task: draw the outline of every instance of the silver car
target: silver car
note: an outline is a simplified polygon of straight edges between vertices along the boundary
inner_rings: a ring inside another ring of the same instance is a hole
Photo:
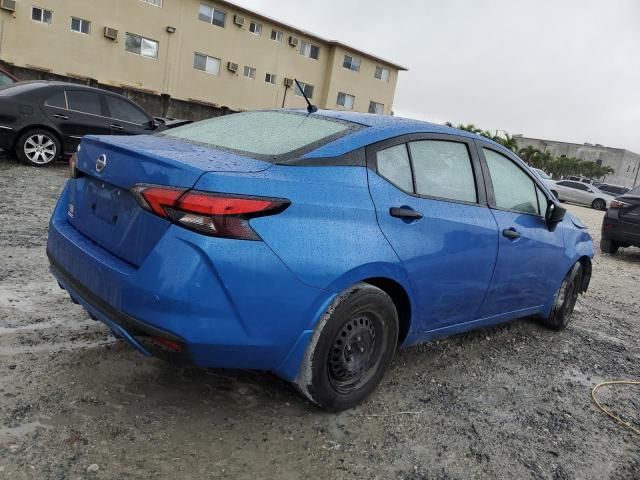
[[[568,180],[552,181],[554,180],[544,180],[544,182],[549,189],[560,201],[564,201],[589,206],[598,210],[605,210],[610,206],[610,202],[615,198],[613,196],[601,191],[592,185],[576,181]]]

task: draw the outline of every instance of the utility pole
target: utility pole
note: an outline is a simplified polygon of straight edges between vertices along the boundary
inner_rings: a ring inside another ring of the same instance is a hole
[[[640,162],[639,160],[636,166],[636,174],[634,179],[633,188],[635,188],[637,184],[638,176],[638,175],[640,172]]]

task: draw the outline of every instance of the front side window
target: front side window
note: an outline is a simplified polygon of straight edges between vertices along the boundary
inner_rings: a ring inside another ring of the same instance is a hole
[[[467,202],[477,202],[477,196],[474,175],[470,155],[466,144],[457,142],[430,140],[410,142],[409,147],[414,170],[416,193],[420,195]]]
[[[319,47],[308,42],[301,42],[300,53],[302,55],[314,59],[319,59],[319,53],[320,49]]]
[[[74,90],[66,92],[68,107],[69,110],[96,115],[102,115],[102,109],[100,95],[96,93],[87,91],[72,91]]]
[[[518,166],[510,159],[505,156],[487,148],[483,148],[484,155],[489,169],[494,192],[496,207],[508,210],[537,215],[539,214],[538,199],[535,182]]]
[[[384,106],[383,104],[372,101],[371,101],[369,105],[368,113],[382,115],[384,112]]]
[[[357,128],[356,124],[314,116],[272,111],[255,111],[222,116],[172,129],[161,134],[167,136],[206,144],[213,147],[225,148],[247,154],[253,154],[261,156],[278,157],[306,148],[312,148],[346,133],[350,127]]]
[[[383,177],[399,188],[407,192],[413,192],[413,182],[410,161],[406,144],[403,144],[385,149],[376,153],[377,169],[378,173]]]
[[[129,33],[126,33],[125,42],[125,51],[150,58],[158,58],[158,52],[159,42],[137,35]]]
[[[270,84],[275,85],[277,80],[277,75],[269,73],[266,73],[265,78],[265,82]]]
[[[33,21],[50,25],[52,23],[53,11],[33,6],[32,9],[32,19]]]
[[[221,60],[217,58],[206,55],[205,54],[195,53],[194,56],[194,61],[193,68],[213,75],[219,75],[220,70]]]
[[[383,81],[387,81],[388,83],[390,76],[390,72],[388,69],[378,66],[376,68],[375,74],[375,78]]]
[[[341,92],[339,92],[337,98],[337,105],[345,107],[347,109],[353,109],[354,107],[355,97],[352,95]]]
[[[258,23],[254,22],[250,22],[249,31],[253,34],[257,36],[261,35],[262,31],[262,25]]]
[[[147,124],[150,120],[145,113],[129,102],[123,99],[106,95],[105,98],[109,112],[110,118],[130,123],[141,125]]]
[[[75,32],[86,34],[90,34],[91,21],[73,17],[71,19],[71,30]]]
[[[216,9],[208,5],[204,4],[200,4],[199,13],[199,20],[221,27],[225,27],[226,13]]]
[[[278,42],[281,42],[283,37],[283,32],[281,31],[276,30],[272,30],[271,35],[271,40]]]
[[[243,73],[244,78],[255,79],[256,73],[256,69],[252,67],[248,66],[244,66]]]
[[[299,96],[303,96],[303,91],[307,98],[312,99],[313,97],[314,90],[314,86],[301,82],[299,82],[300,86],[296,83],[295,89],[294,91],[295,95]]]
[[[541,215],[545,215],[547,211],[549,203],[549,201],[547,197],[541,189],[536,184],[536,195],[537,193],[539,211]]]
[[[359,58],[355,58],[349,55],[345,55],[344,58],[343,63],[343,67],[353,71],[360,71],[361,60]]]

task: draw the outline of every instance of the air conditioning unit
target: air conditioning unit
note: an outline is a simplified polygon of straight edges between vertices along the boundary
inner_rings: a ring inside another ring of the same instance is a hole
[[[290,88],[292,88],[294,83],[294,80],[290,78],[286,78],[285,77],[284,82],[285,87]]]
[[[245,17],[238,15],[234,15],[234,23],[239,26],[243,26],[245,23]]]
[[[117,40],[118,34],[118,30],[110,27],[105,26],[104,31],[104,36],[112,40]]]
[[[238,69],[238,65],[237,63],[229,62],[227,64],[227,69],[232,72],[236,73]]]
[[[299,43],[299,39],[296,37],[290,36],[289,39],[289,45],[291,45],[293,47],[297,47]]]
[[[1,0],[0,3],[0,9],[6,10],[11,12],[15,12],[16,8],[16,1],[14,0]]]

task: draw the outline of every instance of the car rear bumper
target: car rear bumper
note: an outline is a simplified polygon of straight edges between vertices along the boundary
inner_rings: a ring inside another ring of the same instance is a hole
[[[603,222],[601,234],[603,238],[640,247],[640,224],[635,224],[623,221],[618,216],[618,212],[616,211],[609,210],[605,216]]]
[[[15,140],[16,132],[10,127],[5,126],[0,124],[0,148],[6,151],[12,150]]]
[[[303,284],[294,276],[264,242],[216,239],[171,226],[138,268],[114,256],[76,230],[67,220],[68,193],[66,187],[51,218],[47,251],[51,265],[51,272],[73,300],[83,305],[93,317],[105,323],[117,336],[125,339],[144,354],[154,353],[139,338],[158,337],[184,346],[182,356],[191,363],[205,367],[272,370],[289,380],[295,377],[301,354],[316,322],[332,294]]]

